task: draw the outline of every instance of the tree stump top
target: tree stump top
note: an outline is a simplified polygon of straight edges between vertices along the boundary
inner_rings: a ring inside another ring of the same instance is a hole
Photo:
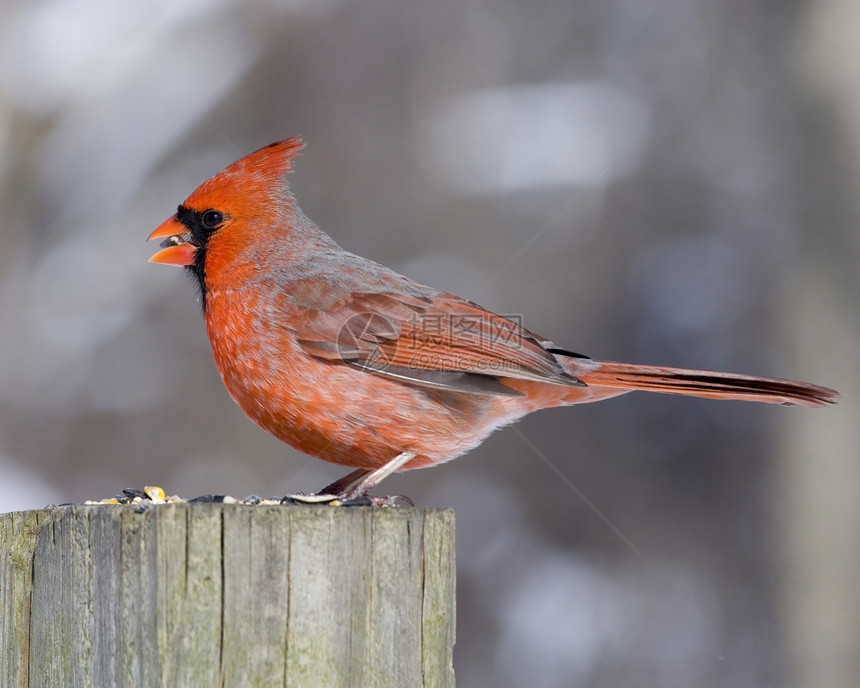
[[[218,504],[166,504],[141,511],[132,505],[69,506],[0,515],[0,686],[272,686],[453,686],[452,652],[454,641],[454,520],[452,511],[435,509],[303,506],[249,506]]]

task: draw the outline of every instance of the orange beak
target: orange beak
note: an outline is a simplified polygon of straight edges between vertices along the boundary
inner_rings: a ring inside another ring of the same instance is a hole
[[[180,266],[185,266],[193,264],[198,246],[190,242],[187,229],[173,216],[163,223],[148,236],[147,241],[158,239],[164,239],[160,245],[162,249],[149,258],[149,262]]]

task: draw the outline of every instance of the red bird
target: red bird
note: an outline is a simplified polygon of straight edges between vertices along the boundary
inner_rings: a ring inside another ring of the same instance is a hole
[[[232,164],[200,186],[148,239],[163,239],[162,248],[149,261],[188,267],[198,281],[214,360],[232,398],[253,421],[284,442],[319,459],[357,469],[308,500],[360,499],[390,473],[449,461],[478,445],[489,433],[539,409],[598,401],[636,390],[813,407],[835,402],[837,391],[796,381],[712,372],[596,361],[572,352],[464,298],[419,284],[381,265],[345,251],[301,212],[285,178],[304,143],[297,137],[268,145]]]

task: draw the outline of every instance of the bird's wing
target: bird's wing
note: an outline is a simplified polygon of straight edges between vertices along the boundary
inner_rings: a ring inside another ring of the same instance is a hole
[[[431,296],[418,296],[400,293],[378,292],[374,293],[351,293],[322,309],[304,308],[294,335],[305,353],[326,360],[338,360],[370,372],[417,385],[471,392],[508,395],[521,394],[502,383],[505,378],[532,380],[569,385],[583,384],[565,372],[553,355],[529,332],[512,320],[490,312],[467,300],[445,293],[435,293]]]

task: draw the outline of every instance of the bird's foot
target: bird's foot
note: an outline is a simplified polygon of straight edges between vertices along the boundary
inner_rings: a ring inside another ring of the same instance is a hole
[[[302,494],[288,495],[283,501],[311,504],[323,503],[334,506],[377,506],[392,507],[414,506],[412,500],[402,495],[394,495],[383,497],[373,497],[368,495],[369,491],[374,488],[386,477],[398,470],[416,456],[414,452],[402,452],[387,463],[376,469],[358,469],[325,487],[317,494]]]

